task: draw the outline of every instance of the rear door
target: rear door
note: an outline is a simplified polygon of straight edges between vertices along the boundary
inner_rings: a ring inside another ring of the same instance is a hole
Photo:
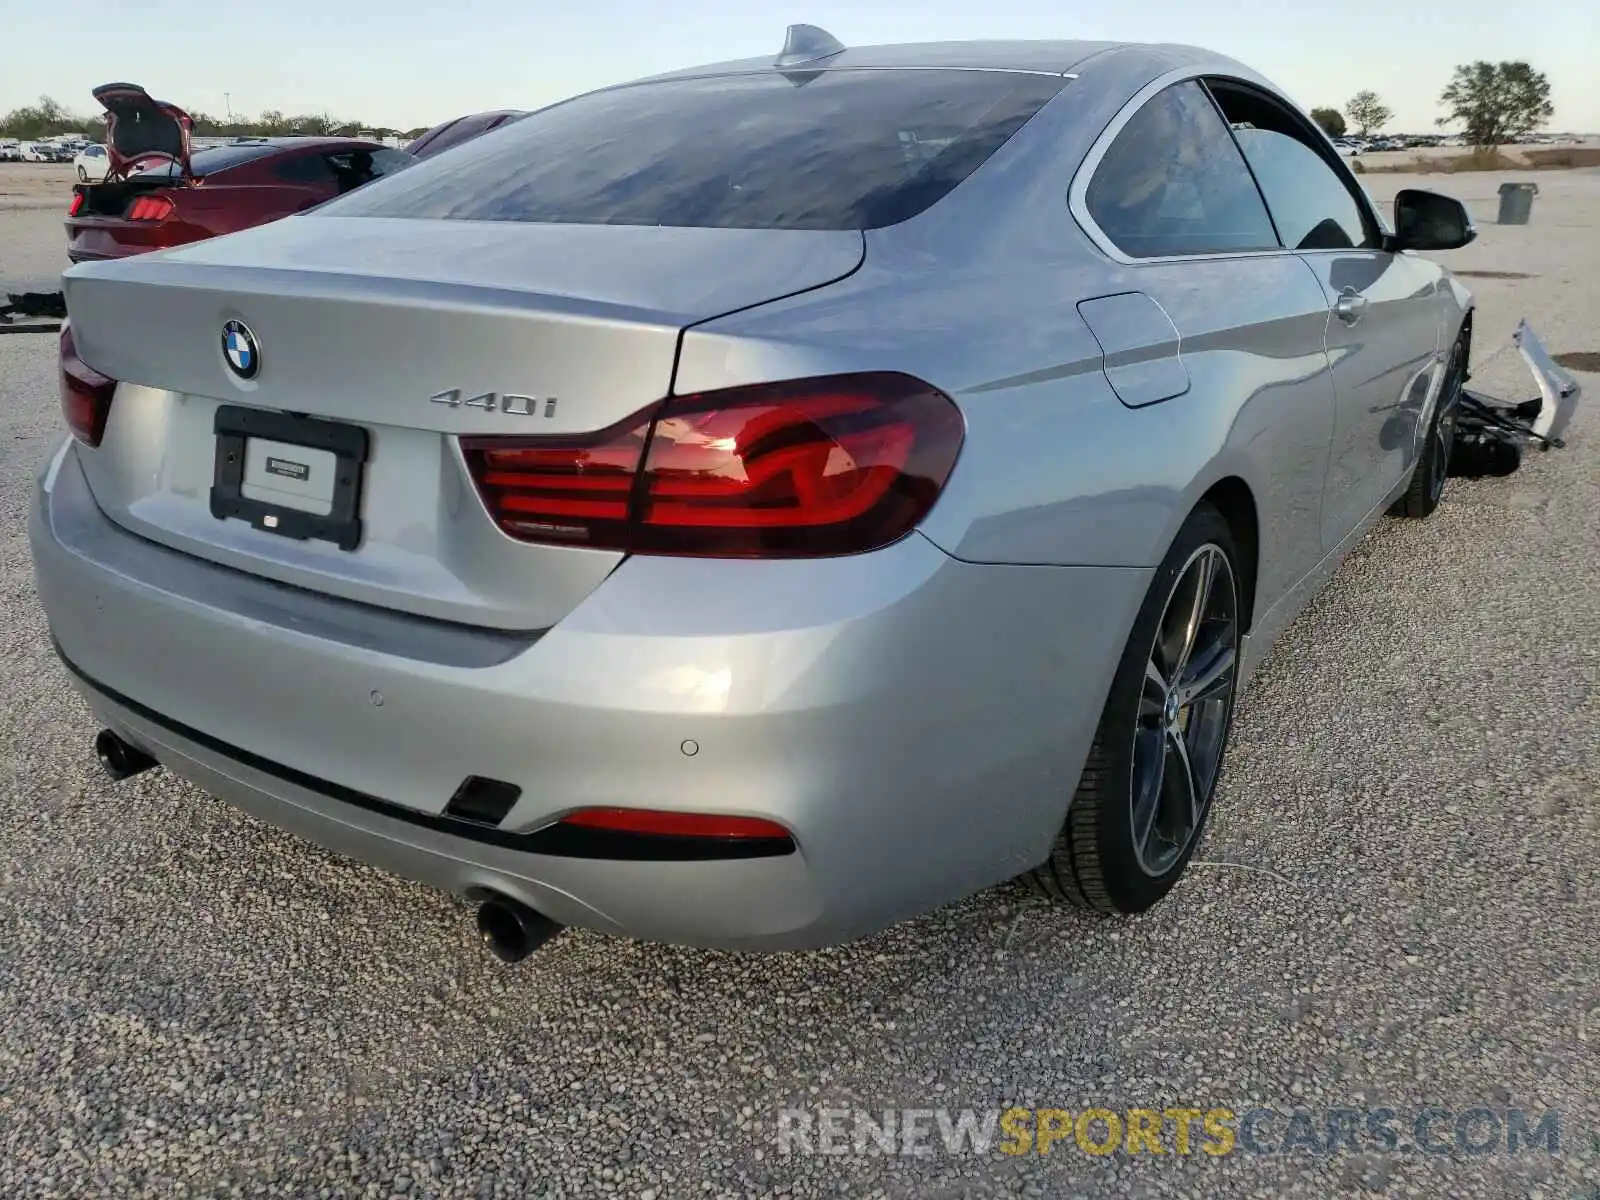
[[[1317,274],[1329,309],[1325,340],[1338,403],[1324,491],[1322,542],[1330,548],[1352,531],[1413,467],[1418,445],[1418,428],[1439,358],[1436,273],[1427,264],[1383,249],[1382,229],[1358,185],[1307,122],[1262,91],[1220,79],[1210,84],[1264,195],[1283,242]]]

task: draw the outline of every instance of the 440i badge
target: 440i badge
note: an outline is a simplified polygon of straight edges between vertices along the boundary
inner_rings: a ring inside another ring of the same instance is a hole
[[[554,396],[544,398],[521,394],[506,394],[490,392],[467,396],[458,388],[437,393],[429,398],[429,402],[448,406],[476,408],[488,412],[501,412],[511,415],[551,418],[555,415],[558,401]]]

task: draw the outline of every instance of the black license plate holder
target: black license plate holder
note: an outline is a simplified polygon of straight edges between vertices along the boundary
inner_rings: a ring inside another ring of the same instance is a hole
[[[284,413],[223,404],[216,411],[214,421],[216,441],[214,479],[210,494],[210,510],[216,519],[240,518],[259,530],[299,540],[326,540],[349,552],[360,546],[363,528],[360,510],[363,477],[369,449],[369,434],[361,426]],[[331,453],[335,459],[330,511],[325,515],[244,495],[247,443],[253,438]]]

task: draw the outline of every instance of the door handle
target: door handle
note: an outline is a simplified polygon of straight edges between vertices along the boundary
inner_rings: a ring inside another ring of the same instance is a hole
[[[1335,305],[1335,313],[1342,322],[1352,325],[1357,322],[1369,303],[1368,298],[1351,288],[1346,288],[1339,296]]]

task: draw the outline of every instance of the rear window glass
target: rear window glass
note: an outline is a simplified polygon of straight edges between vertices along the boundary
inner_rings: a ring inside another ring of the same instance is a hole
[[[195,175],[210,174],[256,160],[274,152],[278,148],[270,144],[244,144],[238,145],[217,147],[197,152],[190,158]]]
[[[582,96],[523,118],[321,209],[319,215],[403,217],[549,223],[826,230],[878,228],[908,219],[931,206],[967,177],[1062,88],[1061,77],[1002,72],[932,70],[826,71],[788,77],[777,71],[636,85]]]
[[[194,152],[191,156],[192,174],[199,177],[244,164],[272,153],[277,147],[270,144],[257,143],[217,147]],[[176,175],[181,173],[177,167],[169,161],[161,161],[135,172],[135,176],[166,175]]]

